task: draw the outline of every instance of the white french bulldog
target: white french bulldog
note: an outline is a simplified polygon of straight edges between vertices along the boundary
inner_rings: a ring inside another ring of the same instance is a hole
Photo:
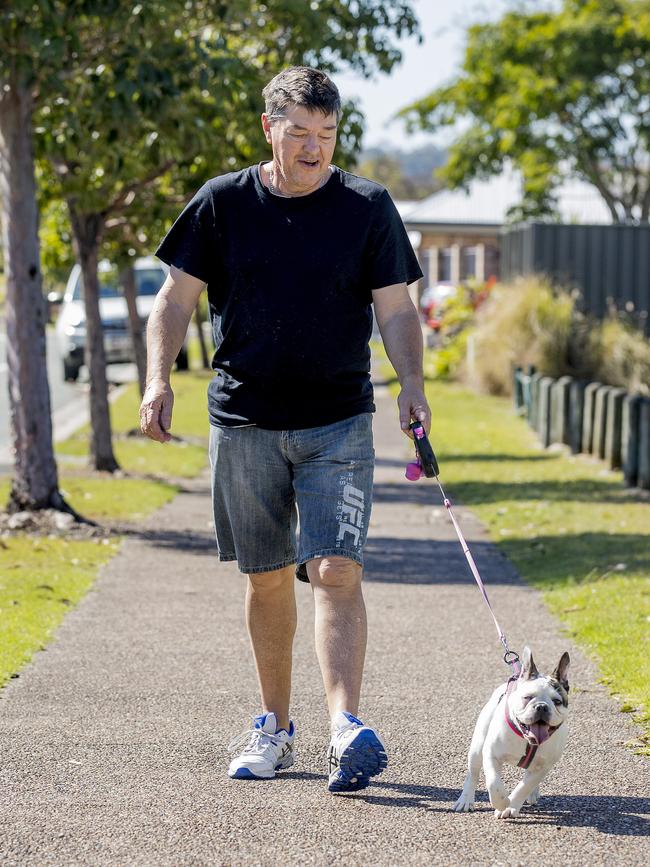
[[[564,652],[552,676],[539,675],[530,650],[527,646],[523,651],[522,668],[519,676],[498,687],[479,715],[471,743],[468,759],[468,771],[461,794],[453,809],[458,812],[472,810],[481,767],[484,769],[488,794],[497,818],[512,818],[517,817],[525,801],[533,805],[539,800],[539,785],[562,755],[567,741],[568,690],[567,673],[570,661],[569,654]],[[504,763],[525,767],[523,778],[508,797],[501,775]]]

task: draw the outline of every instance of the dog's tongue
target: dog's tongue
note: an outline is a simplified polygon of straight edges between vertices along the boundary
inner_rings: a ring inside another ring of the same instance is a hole
[[[535,737],[538,745],[540,745],[548,738],[550,733],[548,724],[544,723],[535,723],[529,726],[530,733]]]

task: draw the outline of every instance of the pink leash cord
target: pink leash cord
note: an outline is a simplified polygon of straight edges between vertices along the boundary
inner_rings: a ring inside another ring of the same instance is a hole
[[[443,498],[444,504],[448,512],[473,576],[493,619],[499,639],[504,649],[504,661],[513,668],[513,676],[517,677],[521,670],[518,654],[509,649],[506,637],[498,622],[493,610],[478,569],[458,523],[453,513],[451,501],[446,495],[439,478],[439,469],[437,461],[426,434],[422,420],[410,423],[416,452],[416,462],[412,462],[407,465],[405,475],[411,481],[416,481],[421,478],[423,474],[428,477],[435,477]]]
[[[443,499],[444,505],[447,510],[472,573],[493,619],[499,639],[503,646],[505,651],[509,653],[506,637],[498,622],[491,605],[483,582],[470,550],[463,535],[452,509],[452,505],[443,488],[437,475],[436,480],[440,489]]]
[[[486,589],[472,555],[453,512],[451,502],[446,495],[437,474],[435,477],[441,492],[444,504],[448,512],[471,571],[474,578],[490,612],[496,628],[499,639],[505,651],[504,660],[507,664],[512,666],[514,676],[518,676],[521,669],[518,655],[509,649],[506,637],[499,624],[488,597]]]
[[[517,677],[521,670],[518,654],[509,649],[505,634],[501,628],[494,612],[478,569],[452,509],[452,503],[446,495],[439,478],[439,472],[437,462],[428,442],[422,423],[412,425],[416,446],[417,463],[408,464],[406,470],[406,477],[411,481],[417,481],[422,475],[423,471],[418,440],[425,441],[429,456],[425,458],[429,469],[428,476],[434,476],[442,495],[444,505],[448,512],[463,551],[473,576],[493,619],[497,632],[499,640],[504,649],[504,661],[513,668],[513,676]]]

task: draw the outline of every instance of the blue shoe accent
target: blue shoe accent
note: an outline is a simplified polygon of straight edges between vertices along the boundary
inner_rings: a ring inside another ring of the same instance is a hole
[[[368,787],[371,777],[381,773],[387,766],[387,756],[383,745],[373,730],[368,728],[361,730],[345,749],[339,759],[339,767],[329,780],[328,787],[329,791],[334,792],[355,791]]]
[[[349,722],[362,726],[363,722],[359,719],[350,713],[346,711],[342,711],[343,715],[347,718]]]
[[[254,717],[254,728],[256,729],[269,731],[265,727],[266,721],[270,714],[261,714]],[[268,733],[275,734],[281,731],[288,731],[289,736],[293,737],[295,733],[294,725],[293,721],[290,721],[289,729],[281,728],[277,727],[274,732],[272,731]]]
[[[243,767],[238,769],[231,777],[233,779],[238,779],[257,780],[262,778],[257,777],[247,768]]]
[[[328,785],[328,790],[333,793],[352,792],[366,788],[369,784],[371,780],[367,777],[357,777],[354,781],[348,781],[342,771],[338,770],[334,779],[330,778]]]

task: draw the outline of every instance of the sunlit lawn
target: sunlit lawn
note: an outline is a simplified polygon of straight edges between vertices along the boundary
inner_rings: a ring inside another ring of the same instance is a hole
[[[163,444],[145,438],[139,434],[139,415],[140,397],[136,384],[131,384],[117,400],[111,403],[111,421],[114,434],[114,454],[124,472],[157,477],[161,479],[193,477],[206,466],[209,425],[207,413],[207,388],[210,378],[210,372],[193,371],[174,374],[172,380],[175,398],[171,432],[178,440]],[[85,458],[88,454],[88,441],[89,429],[87,425],[66,440],[56,445],[56,453],[62,458]],[[80,463],[75,459],[73,466],[78,467]]]
[[[98,568],[116,552],[119,542],[102,540],[69,542],[63,539],[34,538],[23,535],[0,539],[0,620],[2,624],[2,640],[0,644],[0,686],[29,660],[35,651],[43,647],[70,608],[77,604],[95,580]]]

